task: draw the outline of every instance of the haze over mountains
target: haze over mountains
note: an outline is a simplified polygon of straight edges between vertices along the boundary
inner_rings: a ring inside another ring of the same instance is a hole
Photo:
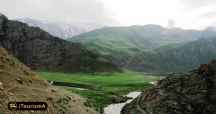
[[[45,31],[49,32],[52,35],[61,38],[65,39],[70,37],[78,35],[82,33],[88,32],[95,29],[102,27],[102,25],[91,23],[71,23],[55,22],[51,22],[39,20],[28,18],[17,18],[16,20],[20,21],[21,22],[26,23],[31,26],[38,27],[39,27]]]
[[[112,27],[96,28],[100,26],[73,26],[66,24],[45,22],[37,20],[26,18],[21,18],[17,20],[19,20],[26,23],[30,26],[39,27],[44,30],[55,36],[59,36],[70,41],[83,44],[86,48],[96,53],[99,53],[110,60],[116,65],[120,67],[129,69],[131,70],[149,72],[160,72],[183,71],[188,69],[192,69],[200,63],[204,63],[215,57],[215,53],[210,56],[204,56],[208,53],[205,53],[215,48],[209,48],[214,46],[214,41],[211,42],[214,38],[216,36],[215,27],[209,27],[204,30],[187,30],[179,28],[165,28],[161,26],[152,24],[141,26],[117,27]],[[199,48],[194,48],[196,46],[201,47]],[[70,37],[73,38],[66,39]],[[196,43],[201,42],[203,43]]]
[[[132,26],[128,27],[105,27],[100,29],[96,29],[96,26],[92,27],[76,27],[65,24],[52,23],[48,23],[31,19],[26,18],[24,19],[18,19],[27,23],[31,26],[39,27],[52,34],[56,36],[60,36],[65,39],[66,38],[71,37],[73,38],[67,39],[70,41],[83,44],[88,49],[96,53],[99,53],[110,60],[116,65],[120,67],[129,69],[131,70],[149,72],[164,72],[179,71],[190,70],[199,64],[207,62],[213,58],[214,58],[216,54],[212,53],[210,56],[206,52],[214,50],[214,37],[216,37],[215,27],[209,27],[204,30],[187,30],[179,28],[165,28],[161,26],[157,25]]]
[[[215,27],[209,27],[204,30],[187,30],[179,28],[165,28],[161,26],[152,24],[141,26],[119,27],[107,27],[95,29],[100,26],[87,26],[83,27],[79,26],[73,26],[66,24],[54,23],[50,23],[31,19],[27,18],[17,19],[27,23],[28,25],[41,28],[55,36],[60,36],[65,39],[69,37],[73,37],[67,40],[77,43],[81,43],[88,49],[96,53],[99,53],[111,61],[116,65],[122,68],[138,71],[151,72],[166,72],[179,71],[190,70],[199,64],[207,62],[216,56],[213,52],[210,56],[206,52],[214,50],[214,37],[216,37]]]

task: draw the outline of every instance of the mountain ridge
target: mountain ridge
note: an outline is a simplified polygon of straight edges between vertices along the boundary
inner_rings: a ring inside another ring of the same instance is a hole
[[[49,33],[54,36],[65,39],[67,39],[67,38],[82,34],[83,33],[88,32],[101,27],[102,26],[97,25],[85,24],[85,27],[84,25],[74,24],[70,24],[58,22],[51,22],[39,20],[34,19],[30,18],[18,18],[15,20],[25,23],[27,23],[29,26],[38,27]]]
[[[31,27],[26,24],[21,22],[8,20],[6,16],[0,16],[0,46],[4,47],[7,51],[11,53],[20,60],[27,65],[33,69],[42,70],[64,71],[69,72],[77,72],[81,71],[88,72],[93,71],[91,72],[115,71],[119,71],[118,68],[103,57],[96,53],[89,51],[85,47],[78,43],[72,43],[53,36],[37,27]]]
[[[216,38],[204,38],[206,39],[201,39],[184,44],[178,46],[166,48],[168,47],[166,47],[158,49],[151,53],[147,52],[145,52],[135,57],[134,58],[129,64],[131,63],[131,66],[136,65],[133,67],[138,69],[136,70],[145,71],[154,71],[158,71],[165,72],[163,71],[170,72],[182,72],[191,70],[195,68],[200,64],[202,64],[216,58],[215,48],[216,44]]]
[[[132,70],[140,71],[145,72],[170,72],[174,71],[179,72],[191,69],[202,62],[206,62],[210,60],[210,59],[202,57],[205,55],[204,51],[198,55],[198,51],[197,50],[195,54],[196,47],[193,46],[193,43],[205,41],[209,41],[212,38],[216,37],[216,33],[213,29],[199,30],[187,30],[179,28],[166,29],[158,25],[147,25],[143,26],[119,27],[109,27],[100,29],[79,35],[68,39],[69,41],[74,42],[80,43],[84,45],[89,49],[98,52],[103,55],[108,57],[111,61],[120,67],[126,68]],[[198,56],[194,59],[200,58],[198,59],[206,59],[199,62],[196,62],[189,56],[194,57],[185,50],[187,50],[184,46],[195,49],[193,53],[193,51],[190,52]],[[180,59],[187,55],[187,61],[191,60],[192,62],[181,64]],[[199,43],[197,46],[201,47],[206,51],[213,49],[208,48],[208,49],[203,46],[208,44]],[[178,50],[182,50],[180,54],[178,54],[179,58],[176,56],[177,50],[175,50],[178,46]],[[211,56],[210,58],[214,57],[213,53]],[[214,43],[213,45],[211,42],[210,43],[213,47]],[[171,66],[174,65],[174,67]]]

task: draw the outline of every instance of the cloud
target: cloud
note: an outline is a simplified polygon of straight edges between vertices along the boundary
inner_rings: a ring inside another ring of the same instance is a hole
[[[202,18],[208,18],[216,20],[216,10],[212,11],[210,11],[205,13],[200,16]]]
[[[1,12],[11,18],[28,17],[36,19],[52,21],[68,22],[72,23],[78,23],[78,25],[87,23],[103,25],[114,25],[118,26],[120,24],[124,26],[127,25],[134,25],[155,24],[159,24],[165,26],[167,25],[167,20],[172,19],[176,21],[176,25],[180,27],[191,28],[199,28],[208,26],[210,22],[212,23],[215,19],[216,4],[216,0],[0,0],[0,12]]]
[[[182,16],[183,17],[185,18],[184,24],[180,25],[189,28],[198,28],[202,29],[209,26],[213,26],[211,25],[215,22],[216,16],[216,0],[179,0],[180,4],[179,5],[181,6]],[[182,18],[179,19],[181,19],[180,21],[181,23]]]
[[[63,21],[77,23],[75,22],[85,23],[85,22],[89,23],[106,24],[113,23],[113,20],[110,18],[108,13],[104,7],[102,3],[101,3],[97,0],[0,0],[0,11],[9,17],[13,18],[22,17],[28,17],[38,19],[48,20],[59,21]]]
[[[189,10],[195,10],[202,7],[214,4],[216,3],[216,0],[180,0],[180,3],[183,5],[184,9]]]

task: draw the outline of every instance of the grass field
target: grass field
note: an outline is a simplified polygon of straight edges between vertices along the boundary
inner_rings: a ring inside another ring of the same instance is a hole
[[[126,94],[132,91],[141,91],[147,87],[151,86],[150,82],[160,79],[160,77],[156,76],[144,75],[146,74],[141,73],[125,71],[124,73],[98,73],[92,74],[76,73],[72,74],[66,73],[46,72],[38,72],[40,76],[44,79],[49,80],[64,82],[68,82],[86,85],[92,86],[93,88],[91,89],[81,90],[73,88],[69,88],[67,87],[68,90],[78,94],[88,99],[86,105],[94,107],[96,110],[102,112],[103,108],[109,104],[112,104],[113,100],[113,98],[116,98],[116,96],[121,96]]]

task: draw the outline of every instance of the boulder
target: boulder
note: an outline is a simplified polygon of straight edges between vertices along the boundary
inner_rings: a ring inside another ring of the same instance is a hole
[[[0,90],[3,90],[4,89],[3,84],[4,83],[0,82]]]

